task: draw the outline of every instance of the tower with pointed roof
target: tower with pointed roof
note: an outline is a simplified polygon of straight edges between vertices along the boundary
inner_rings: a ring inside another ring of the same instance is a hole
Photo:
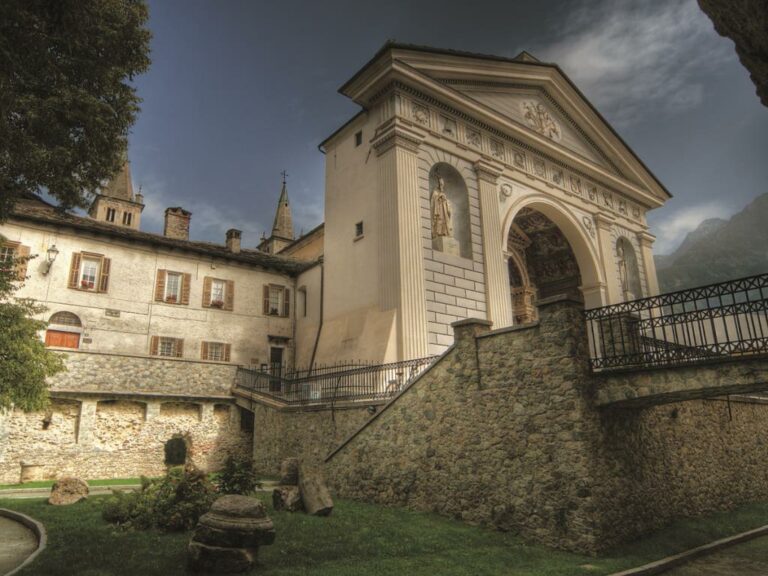
[[[141,193],[134,194],[130,170],[130,164],[126,154],[124,154],[122,166],[114,176],[109,180],[100,193],[96,195],[88,211],[90,217],[99,221],[119,226],[135,229],[139,229],[141,214],[144,208],[143,197]]]
[[[274,220],[271,234],[268,238],[264,238],[259,245],[259,250],[273,254],[280,252],[284,247],[292,243],[294,239],[294,233],[292,219],[292,215],[287,190],[286,178],[287,174],[283,171],[282,187]]]

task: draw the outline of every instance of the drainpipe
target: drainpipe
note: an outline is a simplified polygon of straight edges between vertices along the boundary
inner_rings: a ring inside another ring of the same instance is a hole
[[[309,369],[310,373],[313,368],[320,337],[323,325],[324,315],[324,258],[321,256],[319,260],[320,264],[321,275],[320,298],[320,311],[319,324],[311,358]]]

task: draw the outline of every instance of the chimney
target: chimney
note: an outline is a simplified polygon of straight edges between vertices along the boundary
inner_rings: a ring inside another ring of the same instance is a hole
[[[189,232],[191,212],[187,211],[180,207],[171,207],[166,209],[165,213],[164,236],[171,238],[185,240],[189,240]]]
[[[240,253],[241,249],[241,231],[236,229],[229,229],[226,233],[226,244],[227,250],[233,253]]]

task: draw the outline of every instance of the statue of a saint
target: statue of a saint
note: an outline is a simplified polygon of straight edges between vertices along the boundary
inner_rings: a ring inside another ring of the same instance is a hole
[[[451,207],[444,190],[445,184],[443,179],[438,173],[437,178],[437,186],[433,191],[431,196],[432,236],[433,239],[441,237],[453,237],[453,232]]]
[[[628,271],[625,250],[621,242],[617,243],[618,270],[622,291],[626,296],[629,290],[629,284]]]

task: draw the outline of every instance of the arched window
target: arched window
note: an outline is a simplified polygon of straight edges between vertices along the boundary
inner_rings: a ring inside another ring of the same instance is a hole
[[[625,301],[637,299],[643,296],[639,269],[634,248],[628,239],[622,237],[617,240],[616,247],[617,264],[622,294]]]
[[[80,343],[80,338],[82,330],[82,324],[78,316],[70,312],[62,311],[53,314],[49,320],[49,326],[46,331],[45,340],[46,346],[77,349]]]

